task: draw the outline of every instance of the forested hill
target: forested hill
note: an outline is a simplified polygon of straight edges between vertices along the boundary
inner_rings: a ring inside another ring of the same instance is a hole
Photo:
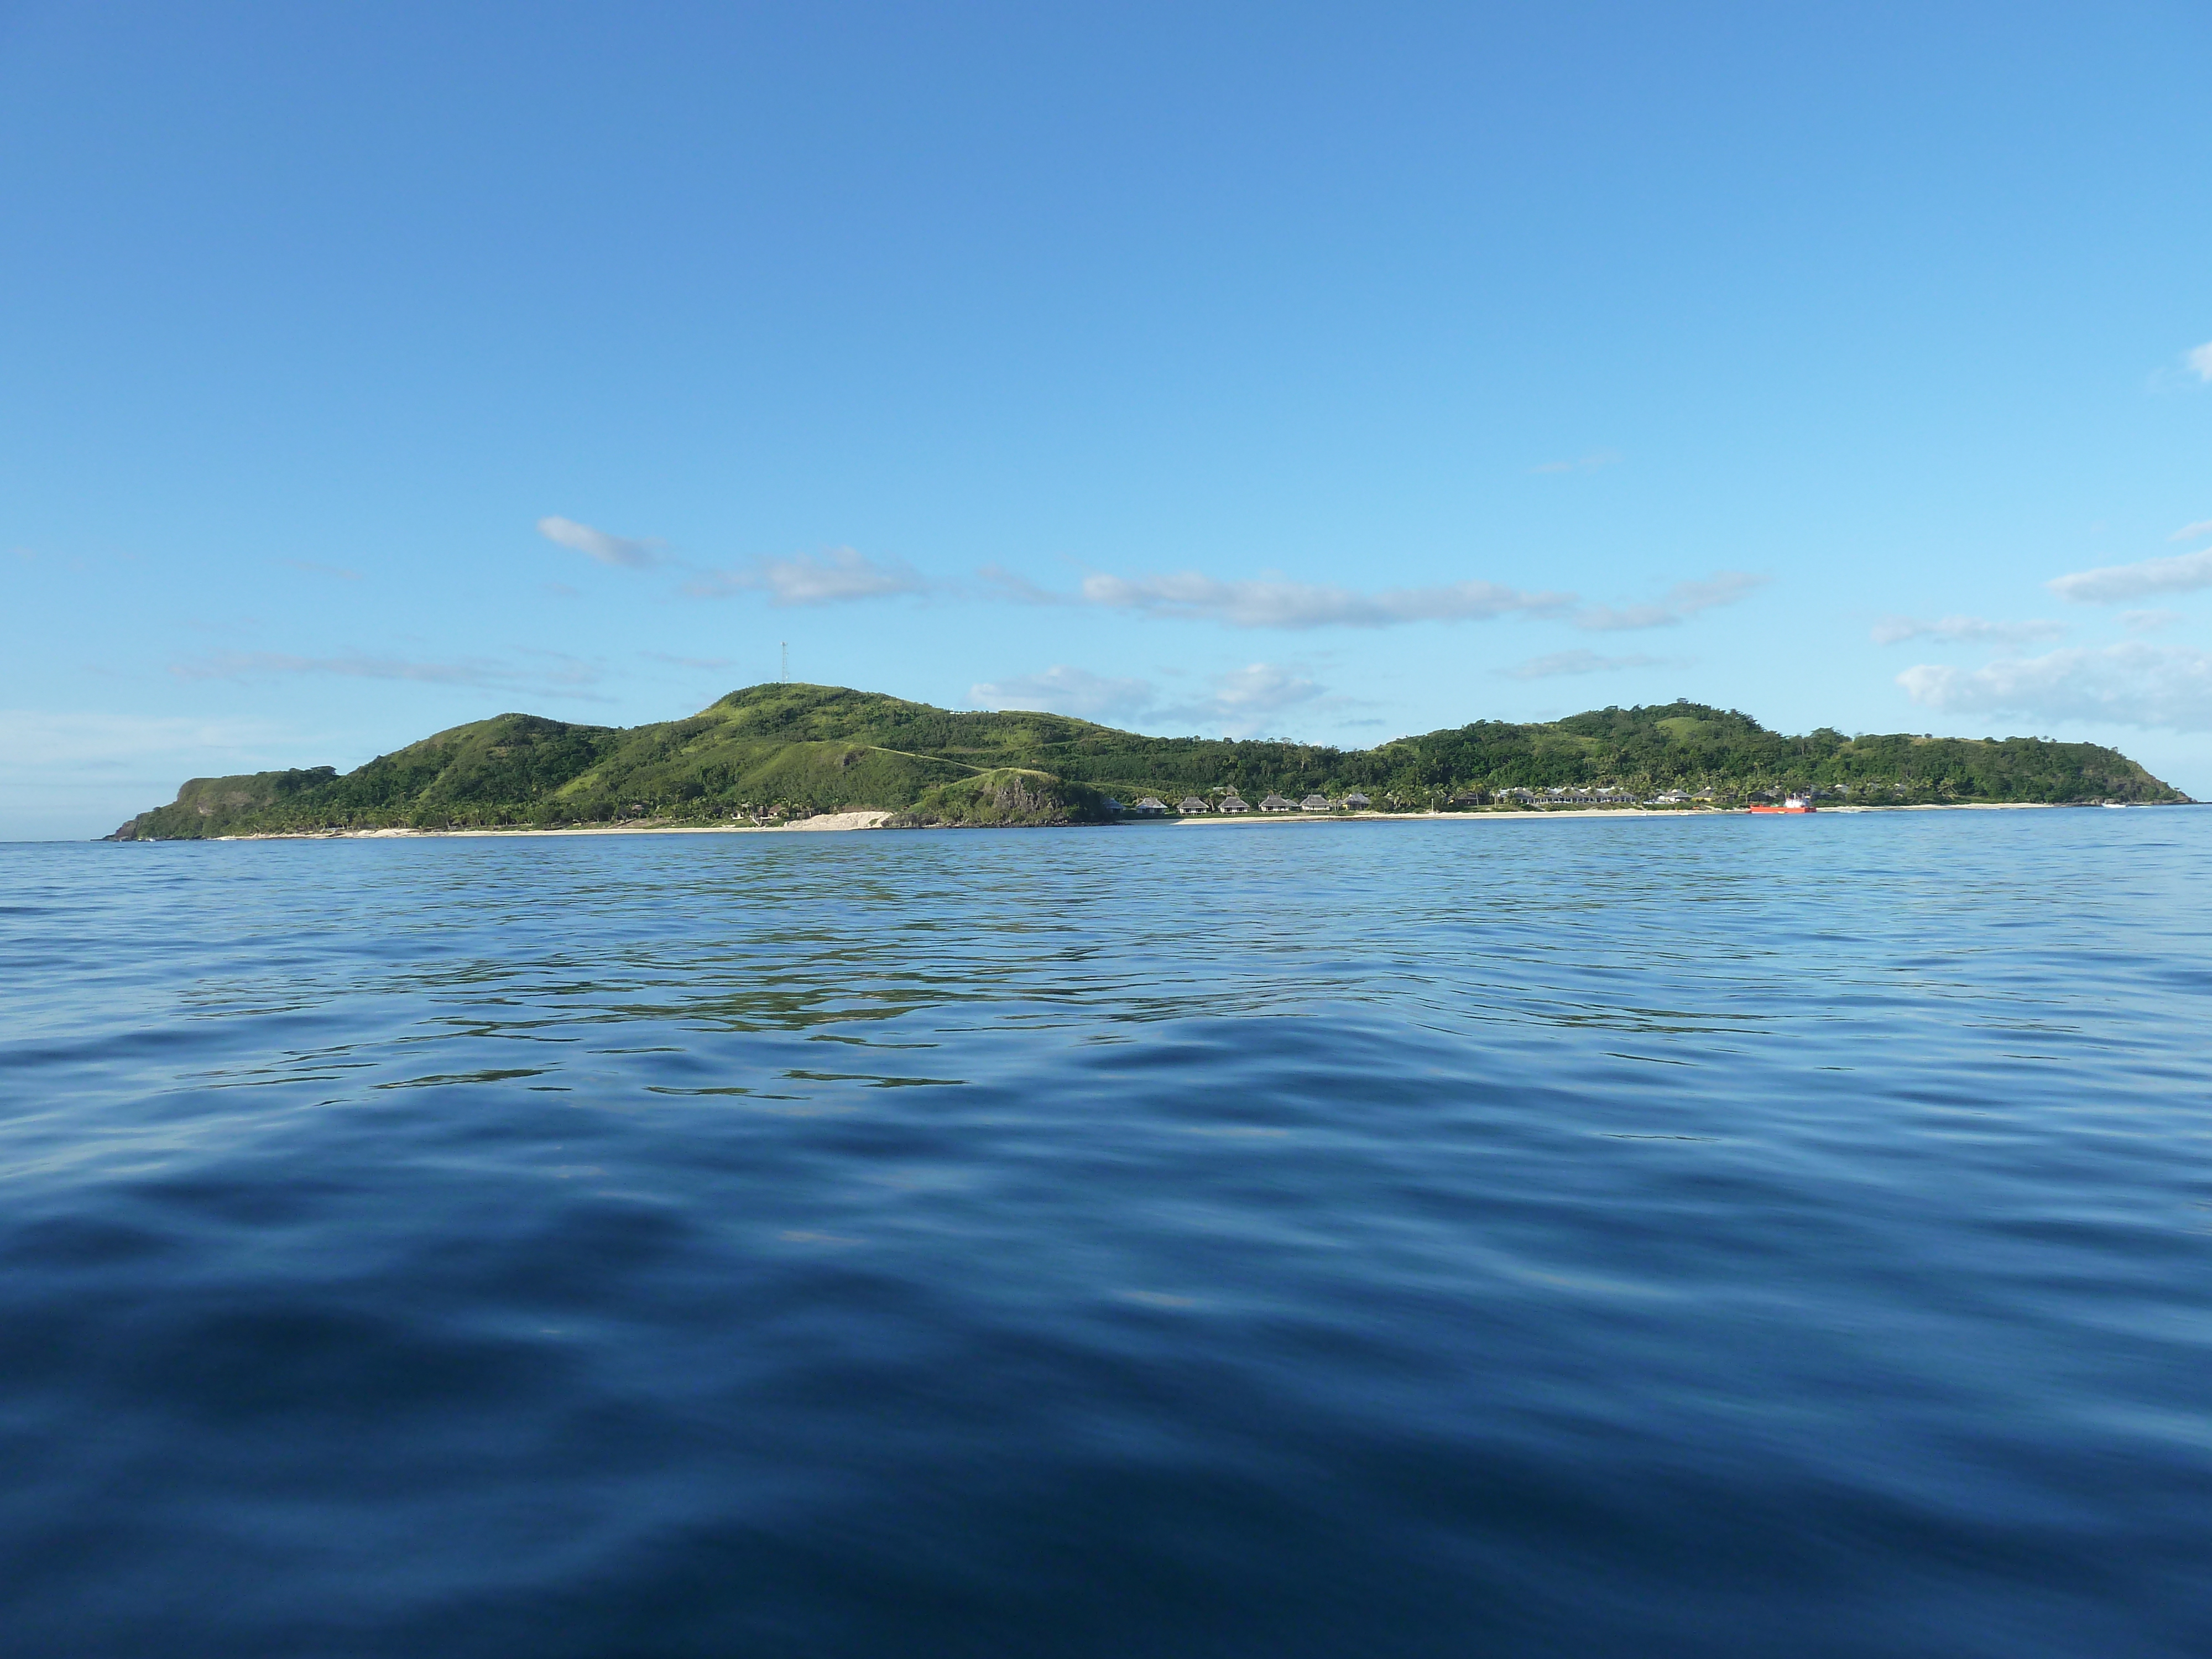
[[[1616,787],[1639,797],[1675,789],[1729,805],[1761,792],[1812,787],[1857,802],[2179,800],[2185,799],[2111,748],[2021,738],[1992,740],[1769,732],[1746,714],[1687,702],[1594,711],[1543,725],[1484,721],[1353,750],[1277,741],[1150,738],[1048,713],[960,713],[842,688],[769,684],[733,693],[691,718],[623,730],[510,714],[437,733],[343,775],[325,767],[189,781],[173,804],[141,814],[113,838],[161,839],[344,828],[545,825],[652,817],[682,822],[791,817],[857,808],[889,808],[910,823],[1074,822],[1107,816],[1107,801],[1242,793],[1247,799],[1364,792],[1380,807],[1476,811],[1504,790]]]

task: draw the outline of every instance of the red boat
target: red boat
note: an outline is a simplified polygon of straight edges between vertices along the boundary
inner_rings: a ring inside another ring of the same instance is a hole
[[[1747,808],[1749,812],[1763,814],[1809,814],[1817,811],[1808,796],[1793,794],[1786,797],[1782,805],[1756,804]]]

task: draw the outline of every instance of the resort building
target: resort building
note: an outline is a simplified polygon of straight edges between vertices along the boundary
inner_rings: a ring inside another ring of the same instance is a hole
[[[1137,814],[1151,816],[1164,814],[1168,810],[1164,802],[1154,797],[1147,796],[1139,799],[1131,810]]]
[[[1260,811],[1266,812],[1279,812],[1295,810],[1290,800],[1271,792],[1260,805]]]
[[[1197,796],[1187,796],[1177,805],[1176,811],[1185,814],[1206,812],[1213,810],[1207,802]]]
[[[1324,811],[1332,810],[1332,804],[1326,796],[1318,793],[1310,793],[1298,803],[1300,810],[1310,811]]]
[[[1253,809],[1232,792],[1224,797],[1216,810],[1224,814],[1249,812]]]
[[[1370,799],[1363,793],[1354,792],[1346,796],[1341,804],[1346,809],[1355,811],[1364,811],[1369,809],[1371,805]]]

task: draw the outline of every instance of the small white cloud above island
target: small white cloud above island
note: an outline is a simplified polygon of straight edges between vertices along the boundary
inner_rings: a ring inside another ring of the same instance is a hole
[[[600,563],[619,568],[647,568],[663,562],[662,544],[656,540],[621,536],[558,515],[549,515],[539,519],[535,526],[539,534],[555,544],[581,553]]]
[[[2050,591],[2069,602],[2102,604],[2192,592],[2212,586],[2212,547],[2192,553],[2152,558],[2128,564],[2094,568],[2057,577],[2045,583]]]
[[[809,606],[922,592],[931,587],[929,581],[906,562],[895,559],[874,560],[850,547],[839,547],[817,555],[801,554],[785,558],[759,558],[735,568],[705,571],[684,584],[684,592],[693,598],[717,598],[745,592],[763,592],[777,607]]]

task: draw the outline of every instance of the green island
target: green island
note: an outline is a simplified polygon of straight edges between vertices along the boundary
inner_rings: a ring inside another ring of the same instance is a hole
[[[1253,808],[1417,812],[1638,806],[1688,811],[1741,806],[1786,791],[1856,805],[2178,803],[2188,799],[2112,748],[2038,738],[1969,739],[1910,735],[1778,734],[1741,713],[1688,702],[1594,711],[1535,725],[1484,720],[1354,750],[1283,741],[1146,737],[1054,714],[957,712],[846,688],[771,683],[734,692],[688,719],[617,729],[513,713],[442,731],[343,775],[326,766],[187,781],[174,802],[133,817],[107,840],[158,840],[337,831],[787,823],[841,811],[887,811],[889,826],[1065,824],[1218,810],[1227,798]]]

